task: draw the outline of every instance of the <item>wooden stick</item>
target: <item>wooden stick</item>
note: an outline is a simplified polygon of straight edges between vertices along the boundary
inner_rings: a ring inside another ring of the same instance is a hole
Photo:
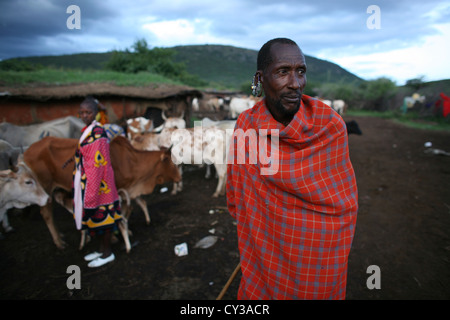
[[[239,262],[229,279],[222,290],[219,295],[216,299],[217,300],[221,300],[228,289],[230,285],[236,276],[241,267],[240,262]]]

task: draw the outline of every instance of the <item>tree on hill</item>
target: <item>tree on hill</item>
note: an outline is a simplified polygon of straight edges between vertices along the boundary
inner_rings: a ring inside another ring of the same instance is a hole
[[[407,80],[405,85],[412,88],[417,91],[418,90],[425,85],[424,78],[425,78],[424,76],[420,76],[420,77],[412,79]]]
[[[168,78],[181,81],[186,84],[196,86],[201,86],[206,84],[204,81],[200,80],[197,76],[191,75],[186,71],[186,67],[184,63],[175,63],[173,58],[176,53],[173,49],[163,48],[156,47],[152,49],[148,49],[148,42],[144,39],[140,39],[133,44],[131,50],[126,49],[125,51],[114,51],[110,59],[106,64],[106,68],[114,71],[121,72],[130,73],[147,72],[160,74]]]
[[[38,69],[42,67],[38,65],[35,65],[25,60],[21,59],[7,59],[9,60],[0,61],[0,70],[9,71],[17,71],[21,72],[25,71],[33,71]]]

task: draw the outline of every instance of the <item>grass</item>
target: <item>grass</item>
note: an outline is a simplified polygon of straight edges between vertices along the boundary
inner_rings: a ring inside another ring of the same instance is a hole
[[[107,71],[95,70],[91,71],[44,68],[38,70],[25,72],[9,71],[4,71],[0,70],[0,79],[2,85],[24,85],[37,83],[42,84],[62,85],[66,84],[99,82],[108,83],[113,83],[122,86],[144,86],[150,84],[160,83],[168,84],[181,85],[181,83],[167,78],[163,76],[146,72],[142,72],[135,74],[129,74],[111,71]]]
[[[400,124],[405,125],[412,128],[430,130],[450,131],[450,119],[444,119],[446,118],[431,115],[427,116],[422,116],[415,112],[410,112],[403,114],[398,111],[387,111],[383,112],[362,110],[347,110],[346,115],[351,116],[380,117],[378,118],[388,119]]]

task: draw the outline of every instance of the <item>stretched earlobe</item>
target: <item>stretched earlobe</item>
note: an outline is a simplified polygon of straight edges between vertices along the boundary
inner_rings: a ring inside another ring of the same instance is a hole
[[[260,97],[262,93],[261,83],[260,74],[258,71],[253,77],[252,82],[251,88],[252,90],[252,94],[257,97]]]

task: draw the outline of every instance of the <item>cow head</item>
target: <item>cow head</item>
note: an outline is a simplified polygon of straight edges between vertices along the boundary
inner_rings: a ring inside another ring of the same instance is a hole
[[[177,165],[173,161],[171,155],[171,146],[170,148],[162,150],[160,158],[160,162],[161,170],[158,170],[159,174],[156,181],[157,184],[162,184],[166,182],[177,182],[181,181],[181,174],[179,169]]]
[[[2,206],[10,208],[14,207],[19,208],[23,208],[33,204],[36,204],[40,206],[44,206],[50,198],[44,190],[36,178],[34,174],[27,166],[24,162],[20,160],[13,170],[5,170],[0,172],[1,189],[2,189],[0,202]]]
[[[140,135],[146,132],[152,132],[154,128],[153,122],[151,119],[147,119],[143,117],[137,117],[139,118],[128,119],[127,122],[127,135],[130,140],[132,140],[135,136]]]
[[[175,128],[182,129],[186,128],[186,123],[184,119],[184,110],[182,113],[179,117],[168,117],[166,116],[164,111],[162,111],[162,114],[161,114],[164,121],[163,127],[164,129],[171,128]]]

